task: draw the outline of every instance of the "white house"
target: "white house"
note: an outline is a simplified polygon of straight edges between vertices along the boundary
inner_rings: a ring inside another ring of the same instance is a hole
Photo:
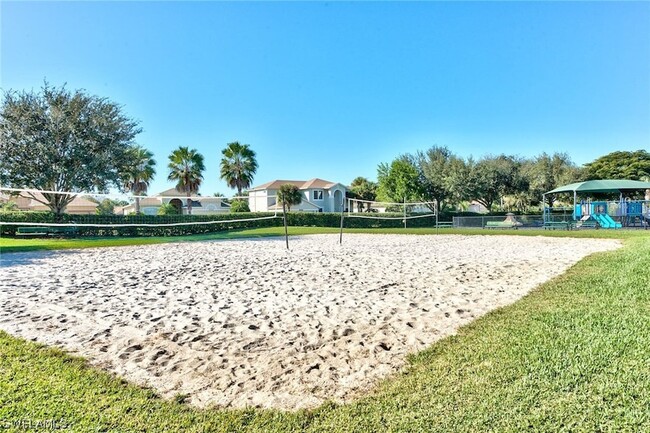
[[[281,185],[286,184],[296,185],[302,194],[302,204],[290,207],[292,211],[320,212],[340,212],[345,205],[346,187],[342,184],[316,178],[307,181],[285,180],[276,180],[260,185],[249,190],[249,207],[252,212],[271,212],[282,209],[277,203],[276,195]]]
[[[150,197],[140,199],[140,211],[146,215],[156,215],[159,209],[163,203],[169,203],[176,207],[180,214],[187,214],[187,194],[174,188],[173,188]],[[190,198],[192,201],[192,215],[201,215],[225,213],[230,212],[230,206],[222,201],[221,197],[206,197],[192,194]],[[135,202],[123,207],[115,208],[115,213],[120,214],[127,215],[135,212]]]

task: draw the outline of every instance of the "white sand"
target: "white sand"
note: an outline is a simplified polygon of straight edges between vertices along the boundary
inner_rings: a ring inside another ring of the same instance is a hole
[[[53,252],[5,254],[0,269],[0,328],[14,335],[57,346],[89,358],[92,363],[140,384],[156,388],[163,397],[189,393],[191,404],[233,407],[253,406],[287,408],[313,407],[327,399],[342,401],[370,388],[373,384],[404,366],[406,353],[420,350],[488,311],[512,303],[543,282],[560,273],[589,253],[617,248],[620,242],[613,240],[496,236],[468,236],[345,235],[343,247],[337,244],[338,236],[322,235],[291,239],[291,252],[286,251],[281,239],[185,243]]]

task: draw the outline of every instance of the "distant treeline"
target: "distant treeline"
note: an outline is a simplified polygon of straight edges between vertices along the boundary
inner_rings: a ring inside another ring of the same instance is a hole
[[[411,201],[438,201],[442,209],[457,209],[471,201],[479,203],[489,210],[499,209],[524,212],[540,204],[543,194],[557,187],[574,182],[595,179],[611,179],[650,180],[650,153],[644,150],[632,152],[619,151],[605,155],[581,167],[574,164],[567,153],[541,154],[533,158],[524,158],[512,155],[487,155],[477,160],[458,156],[446,147],[435,146],[425,151],[419,151],[414,154],[402,154],[389,163],[379,164],[376,183],[362,177],[355,178],[350,187],[350,196],[356,198],[392,202]],[[553,205],[560,197],[547,195],[547,204]]]

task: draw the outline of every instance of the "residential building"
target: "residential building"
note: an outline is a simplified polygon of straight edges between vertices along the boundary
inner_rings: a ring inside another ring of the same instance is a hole
[[[38,193],[34,193],[34,195],[38,200],[28,196],[25,192],[18,196],[11,196],[7,194],[0,194],[0,202],[14,202],[19,211],[50,211],[49,207],[37,200],[46,201],[42,194]],[[64,213],[73,214],[95,214],[98,204],[81,196],[76,196],[67,206]]]
[[[343,184],[316,178],[307,181],[295,180],[275,180],[250,189],[248,193],[249,207],[252,212],[268,212],[281,211],[282,207],[277,202],[277,193],[281,185],[286,184],[296,185],[302,194],[302,204],[290,207],[292,211],[318,212],[340,212],[345,206],[346,188]]]
[[[140,199],[140,211],[146,215],[156,215],[160,207],[164,204],[169,203],[176,207],[179,213],[187,214],[187,194],[174,188],[172,188],[155,195]],[[224,202],[222,197],[199,196],[193,193],[190,197],[192,205],[192,215],[204,215],[226,213],[230,211],[230,205]],[[125,215],[135,213],[135,203],[130,203],[129,205],[115,208],[115,213]]]

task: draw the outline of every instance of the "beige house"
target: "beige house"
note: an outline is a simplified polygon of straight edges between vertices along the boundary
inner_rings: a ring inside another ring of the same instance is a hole
[[[249,207],[252,212],[273,212],[277,210],[281,210],[281,206],[277,204],[276,194],[282,184],[287,184],[296,185],[302,194],[302,204],[290,207],[292,211],[320,212],[340,212],[345,205],[346,187],[342,184],[321,179],[315,178],[307,181],[285,180],[276,180],[260,185],[249,190],[248,201],[249,199]]]
[[[19,210],[24,211],[50,211],[50,208],[44,204],[32,198],[25,195],[14,196],[10,196],[6,194],[0,194],[0,202],[14,202]],[[98,204],[80,196],[76,196],[67,206],[64,213],[73,214],[95,214]],[[46,201],[44,197],[39,193],[34,193],[34,196],[40,200]]]
[[[140,199],[140,211],[146,215],[156,215],[160,207],[164,204],[169,203],[176,207],[180,214],[187,214],[187,194],[172,188],[153,196]],[[230,212],[230,205],[222,201],[221,197],[205,197],[194,194],[191,195],[192,205],[192,215],[204,215],[226,213]],[[130,204],[122,207],[116,207],[114,211],[116,214],[125,215],[135,213],[135,203]]]

